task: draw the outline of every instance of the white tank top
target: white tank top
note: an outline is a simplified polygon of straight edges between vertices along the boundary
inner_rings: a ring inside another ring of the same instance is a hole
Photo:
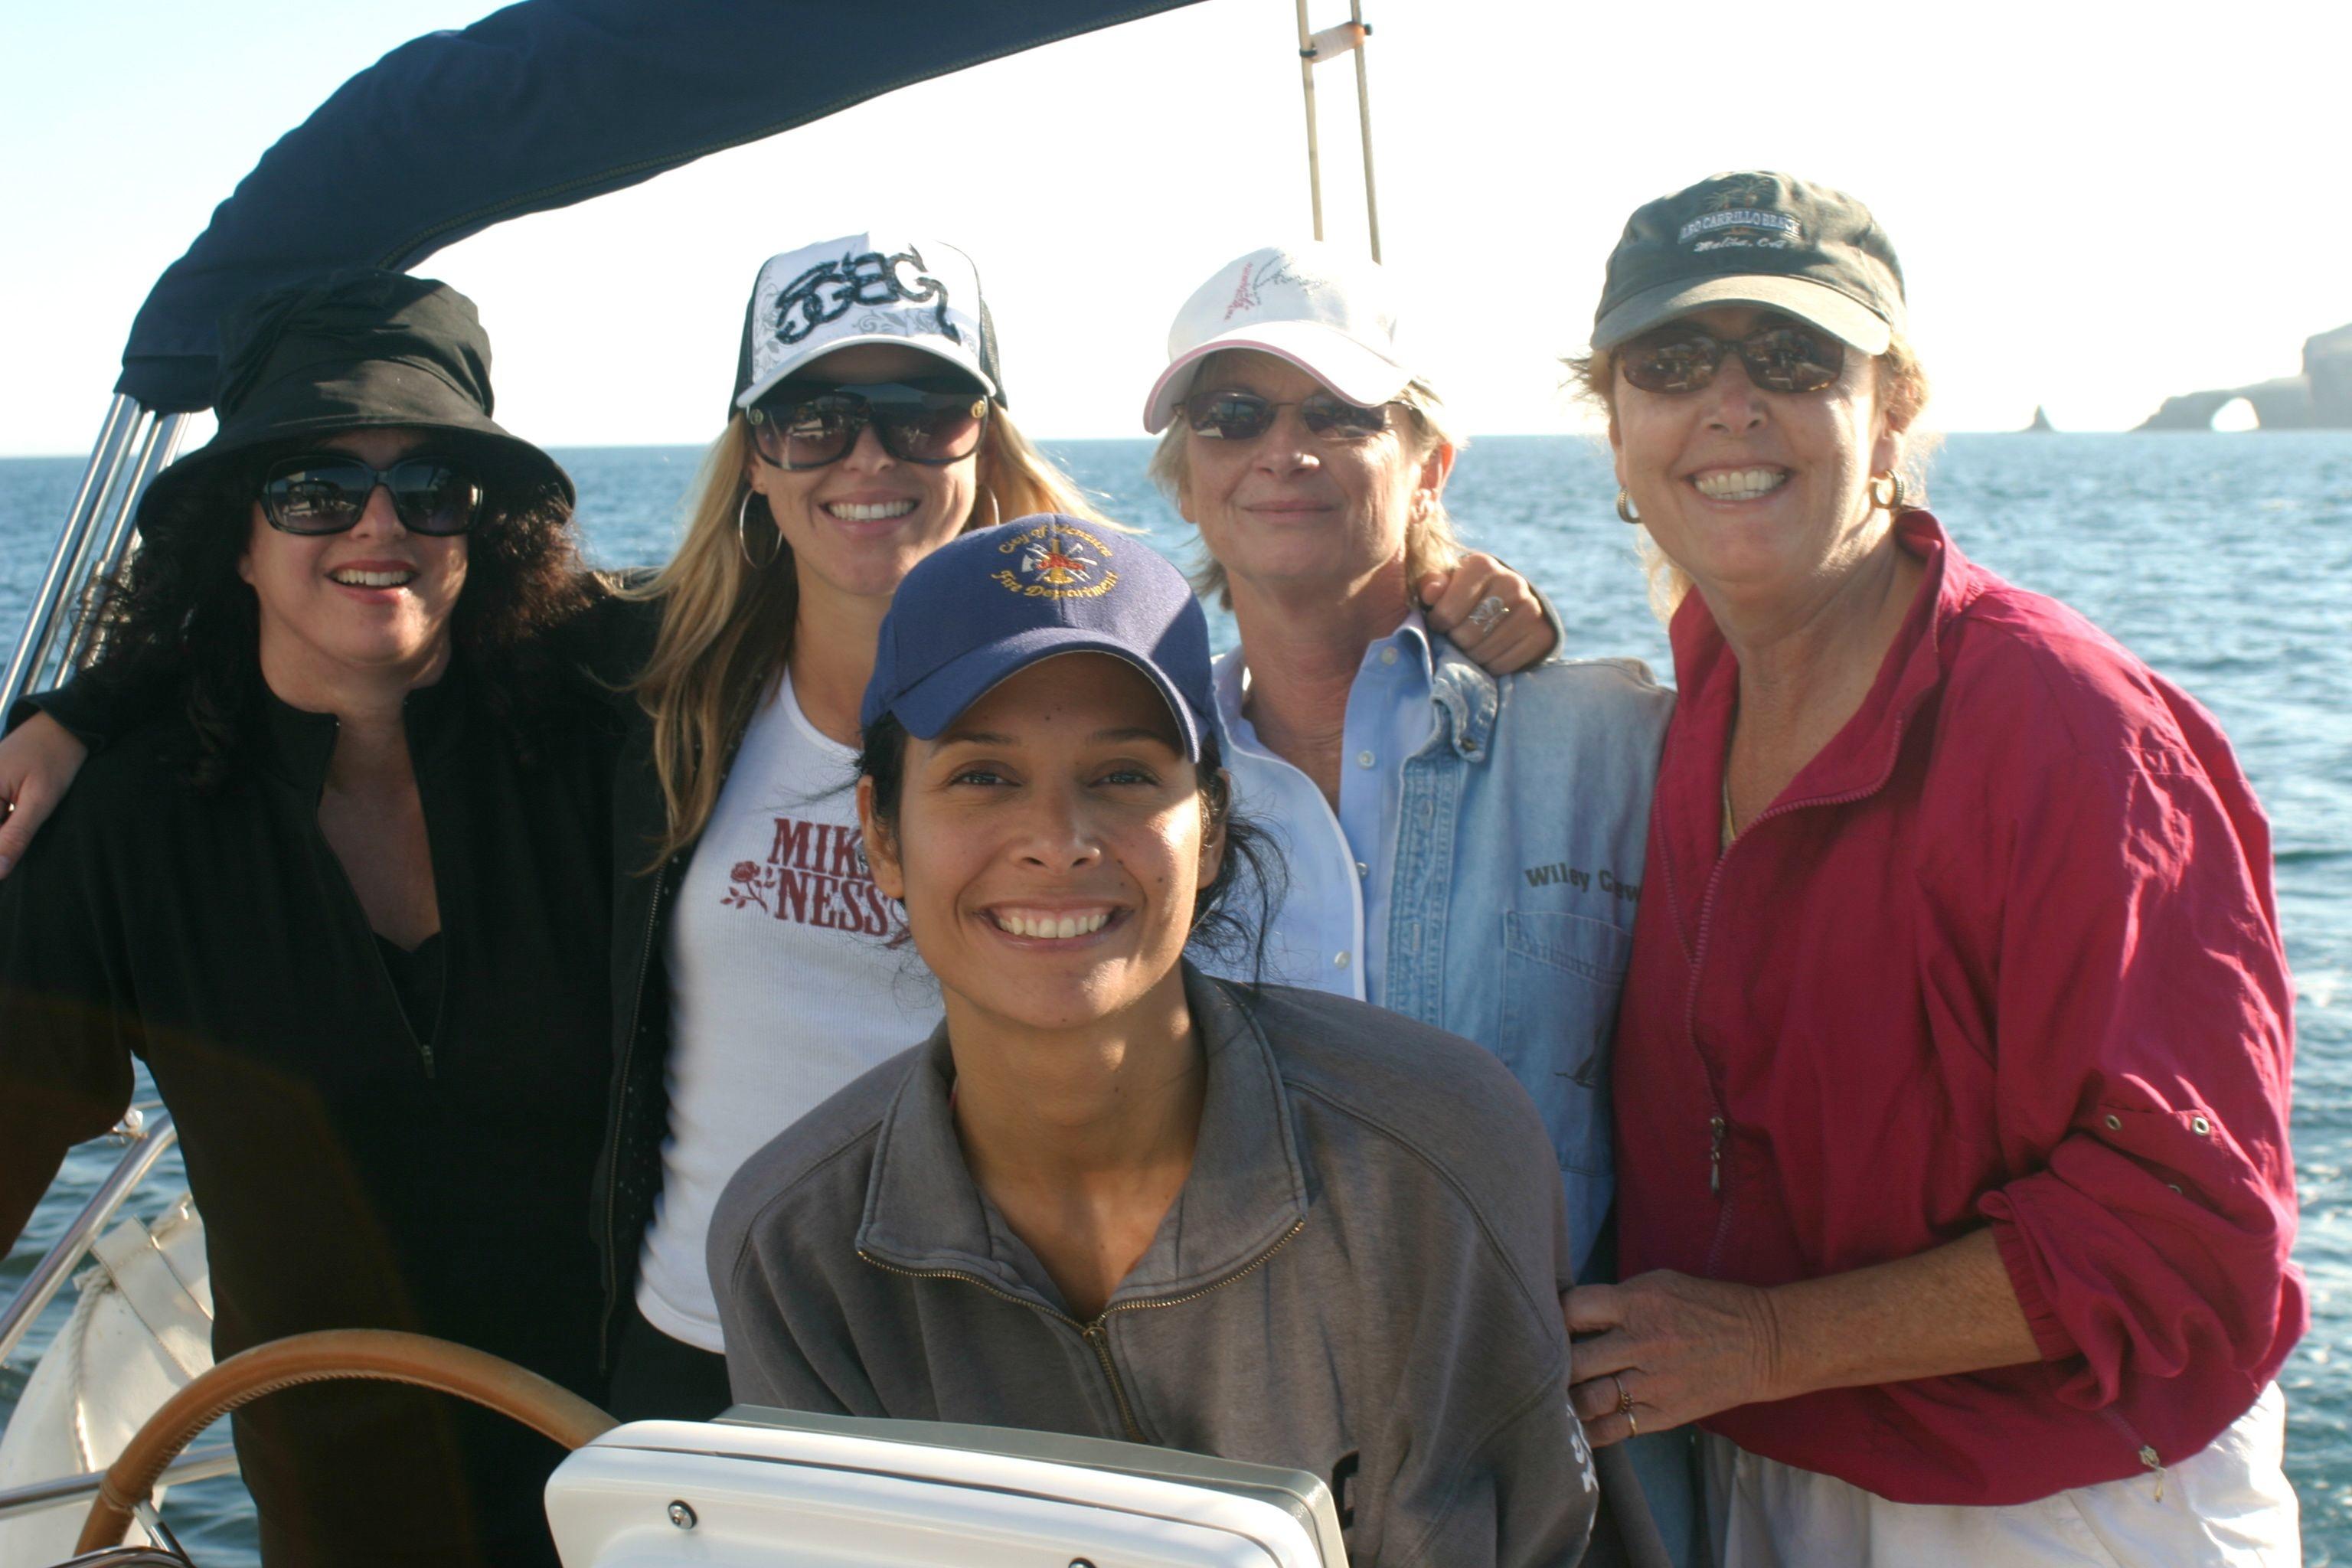
[[[856,821],[853,752],[820,732],[801,711],[788,677],[752,720],[681,886],[668,927],[665,955],[671,988],[671,1046],[667,1068],[669,1106],[661,1190],[644,1242],[636,1300],[647,1321],[676,1339],[716,1353],[723,1347],[704,1254],[709,1222],[726,1182],[749,1155],[860,1074],[929,1035],[940,1010],[936,984],[910,946],[887,947],[899,917],[868,876]]]

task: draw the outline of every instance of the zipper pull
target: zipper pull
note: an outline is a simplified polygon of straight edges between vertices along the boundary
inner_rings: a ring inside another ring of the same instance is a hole
[[[2137,1457],[2141,1463],[2156,1474],[2155,1500],[2160,1502],[2164,1495],[2165,1468],[2157,1450],[2151,1446],[2143,1445],[2138,1450]]]
[[[1709,1177],[1711,1193],[1719,1195],[1721,1191],[1723,1139],[1726,1130],[1726,1121],[1721,1115],[1710,1117],[1710,1171]]]

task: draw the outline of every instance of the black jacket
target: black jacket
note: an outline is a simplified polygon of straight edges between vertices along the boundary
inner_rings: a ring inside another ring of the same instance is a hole
[[[668,1108],[665,1063],[669,1045],[670,1005],[661,944],[669,909],[691,850],[647,870],[666,827],[667,813],[653,761],[651,722],[628,688],[650,655],[661,612],[655,603],[604,596],[557,635],[561,649],[579,666],[602,700],[609,726],[595,770],[610,807],[588,842],[610,843],[598,870],[608,873],[612,899],[609,929],[610,1068],[592,1176],[583,1188],[596,1266],[593,1280],[602,1307],[596,1342],[599,1370],[609,1371],[618,1325],[633,1300],[642,1241],[660,1185]],[[27,699],[9,716],[12,727],[35,711],[46,712],[99,753],[119,744],[138,721],[86,679]],[[651,574],[633,572],[624,581],[639,584]],[[77,1135],[96,1136],[111,1119]]]
[[[691,852],[679,853],[651,871],[645,868],[666,827],[666,809],[652,760],[650,723],[639,710],[628,721],[614,787],[614,900],[610,974],[614,1041],[604,1132],[590,1202],[591,1228],[598,1253],[604,1313],[600,1350],[608,1369],[618,1325],[633,1300],[644,1235],[662,1181],[661,1146],[667,1131],[667,1055],[670,1046],[670,1000],[663,945],[666,924]]]
[[[628,689],[649,658],[661,615],[656,603],[614,598],[597,605],[569,633],[576,658],[611,696],[621,733],[613,781],[612,855],[614,894],[610,974],[613,1050],[602,1137],[589,1202],[590,1227],[599,1259],[599,1284],[603,1306],[599,1359],[609,1372],[619,1325],[633,1301],[642,1245],[662,1180],[661,1147],[667,1131],[667,1060],[671,1011],[663,945],[667,921],[692,848],[649,866],[666,830],[667,812],[653,758],[651,721]]]
[[[150,718],[94,758],[0,894],[0,1139],[64,1146],[105,1131],[130,1099],[133,1056],[143,1061],[177,1122],[190,1184],[205,1216],[220,1356],[288,1334],[328,1327],[395,1327],[474,1344],[599,1398],[596,1253],[581,1227],[549,1216],[574,1212],[598,1158],[611,1079],[608,975],[614,877],[609,858],[580,851],[610,835],[618,733],[604,702],[588,697],[535,717],[527,750],[488,710],[458,665],[408,700],[406,725],[432,850],[446,965],[437,1016],[411,1022],[317,814],[337,722],[263,698],[228,782],[207,793],[184,782],[193,735],[177,711]],[[466,1560],[465,1537],[530,1529],[553,1448],[510,1423],[400,1388],[350,1384],[274,1395],[237,1415],[239,1456],[266,1522],[298,1538],[366,1521],[374,1540]]]

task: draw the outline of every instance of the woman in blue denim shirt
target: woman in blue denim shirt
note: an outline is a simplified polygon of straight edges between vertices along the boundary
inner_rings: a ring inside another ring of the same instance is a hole
[[[1459,552],[1441,497],[1457,447],[1436,394],[1395,352],[1395,310],[1379,268],[1313,245],[1259,250],[1223,267],[1187,302],[1171,332],[1171,362],[1147,401],[1146,429],[1164,433],[1151,472],[1201,536],[1208,559],[1198,584],[1233,609],[1242,643],[1216,665],[1217,710],[1238,801],[1281,837],[1291,883],[1267,942],[1267,978],[1361,998],[1480,1042],[1508,1065],[1541,1112],[1566,1182],[1578,1278],[1612,1278],[1611,1259],[1592,1254],[1612,1200],[1607,1055],[1641,883],[1651,788],[1672,698],[1636,660],[1553,660],[1501,679],[1484,670],[1500,649],[1556,636],[1536,607],[1486,598],[1461,616],[1417,607],[1413,589]],[[1675,1497],[1652,1497],[1673,1542]]]

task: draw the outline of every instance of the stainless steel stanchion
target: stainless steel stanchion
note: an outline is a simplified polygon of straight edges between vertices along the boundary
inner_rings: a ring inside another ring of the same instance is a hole
[[[112,398],[47,568],[34,597],[4,679],[0,679],[0,715],[30,688],[40,654],[50,645],[52,628],[71,589],[73,563],[80,557],[101,501],[132,447],[131,430],[143,412],[127,396],[118,394]]]

